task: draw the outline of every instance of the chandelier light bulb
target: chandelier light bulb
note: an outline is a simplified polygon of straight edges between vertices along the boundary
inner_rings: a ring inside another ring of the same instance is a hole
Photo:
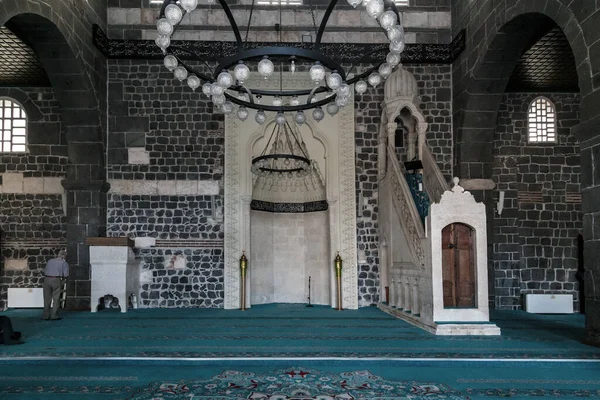
[[[373,18],[377,19],[384,11],[384,4],[383,0],[371,0],[366,6],[366,10],[369,15]]]
[[[349,104],[349,99],[350,98],[346,97],[337,96],[335,100],[335,104],[339,107],[344,107]]]
[[[324,119],[325,114],[321,107],[316,107],[313,111],[312,115],[313,119],[317,122],[319,122]]]
[[[286,123],[286,119],[284,114],[280,112],[276,115],[275,121],[278,125],[282,125]]]
[[[244,92],[245,93],[239,93],[238,95],[238,99],[242,100],[243,101],[248,102],[249,100],[249,96],[248,94]]]
[[[160,35],[166,36],[170,36],[173,32],[173,24],[166,18],[162,18],[157,21],[157,29]]]
[[[371,73],[368,78],[368,81],[371,86],[375,87],[381,83],[381,76],[377,73]],[[376,0],[372,0],[374,1]]]
[[[178,24],[182,19],[183,15],[183,12],[181,8],[177,5],[173,3],[170,3],[165,9],[165,16],[170,23],[174,25]]]
[[[174,73],[175,78],[181,81],[185,80],[188,76],[188,72],[184,67],[180,66],[179,66],[173,71]]]
[[[360,80],[359,81],[355,83],[355,91],[360,95],[364,94],[368,88],[366,81]]]
[[[178,65],[178,61],[175,56],[171,55],[167,55],[164,59],[164,64],[166,68],[170,71],[173,71]]]
[[[277,107],[281,106],[283,102],[282,103],[282,98],[279,96],[275,96],[272,101],[273,106],[277,106]]]
[[[187,79],[187,83],[190,88],[194,91],[199,87],[201,82],[199,78],[195,75],[191,74]]]
[[[336,91],[337,95],[343,97],[349,97],[351,93],[351,90],[349,85],[345,83],[343,83]]]
[[[202,87],[202,92],[206,95],[210,97],[210,96],[212,93],[212,84],[208,82],[206,83],[204,83]]]
[[[250,71],[247,65],[241,61],[235,66],[233,73],[235,78],[240,84],[242,84],[248,79],[250,75]]]
[[[390,53],[387,54],[386,59],[387,63],[394,67],[399,64],[401,60],[401,56],[399,54],[390,52]]]
[[[264,124],[264,123],[266,120],[266,116],[263,110],[258,110],[255,116],[255,121],[260,125]]]
[[[227,70],[223,71],[218,75],[217,80],[218,85],[226,89],[233,85],[234,81],[232,76]]]
[[[388,30],[397,24],[398,20],[396,14],[391,10],[386,10],[379,18],[379,22],[382,28],[386,30]]]
[[[338,72],[334,70],[327,78],[327,86],[333,90],[337,90],[335,89],[339,88],[343,81],[342,78]]]
[[[269,56],[264,56],[262,60],[259,62],[258,67],[258,71],[261,76],[265,79],[269,78],[272,74],[274,71],[274,66],[272,62],[268,57]]]
[[[240,106],[237,112],[237,114],[238,118],[242,121],[245,121],[248,117],[249,113],[245,106]]]
[[[325,68],[318,61],[310,68],[309,72],[310,78],[316,85],[319,85],[321,81],[325,78]]]
[[[405,43],[402,41],[398,42],[391,42],[389,48],[392,53],[400,54],[404,51],[405,47]]]
[[[180,0],[181,7],[189,13],[195,10],[198,4],[198,0]]]
[[[295,116],[295,122],[299,125],[301,125],[305,123],[306,119],[306,117],[303,111],[298,111]]]
[[[214,97],[215,96],[223,95],[224,91],[224,88],[216,83],[213,83],[211,86],[211,93]]]
[[[339,106],[334,102],[332,102],[327,104],[326,109],[327,113],[331,116],[333,116],[337,114],[339,110]]]
[[[300,101],[298,97],[297,96],[293,96],[290,100],[290,105],[293,106],[298,106],[300,103]]]
[[[155,40],[156,45],[164,52],[170,45],[170,37],[161,35],[159,35]]]
[[[403,42],[404,40],[404,29],[399,25],[394,25],[387,31],[387,35],[390,42]]]
[[[348,0],[348,3],[354,8],[355,8],[362,3],[362,0]]]
[[[385,79],[391,75],[392,71],[392,67],[391,65],[387,63],[382,63],[384,64],[381,64],[378,70],[382,78]]]
[[[228,115],[232,113],[234,109],[234,105],[230,101],[226,101],[222,106],[222,110],[224,114]]]
[[[215,105],[220,106],[224,104],[226,100],[225,96],[221,94],[222,95],[214,95],[212,96],[212,100]]]

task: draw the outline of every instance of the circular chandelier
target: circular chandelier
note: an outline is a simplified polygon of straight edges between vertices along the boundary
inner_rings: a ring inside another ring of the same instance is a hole
[[[278,118],[285,118],[284,113],[294,113],[294,120],[299,126],[307,120],[304,111],[312,110],[312,118],[319,123],[325,116],[323,106],[329,115],[334,115],[351,101],[351,84],[359,96],[367,91],[369,86],[375,87],[388,77],[400,63],[402,53],[405,47],[404,33],[394,1],[388,0],[347,0],[355,8],[363,4],[368,15],[376,20],[389,40],[389,48],[379,48],[363,55],[347,70],[340,63],[321,52],[321,41],[330,16],[338,0],[331,0],[317,29],[315,22],[316,38],[311,48],[303,48],[280,42],[272,46],[248,48],[241,35],[232,13],[225,0],[217,0],[228,19],[236,39],[237,48],[234,55],[220,58],[213,69],[199,56],[188,49],[171,44],[171,38],[187,13],[198,12],[198,0],[164,0],[157,23],[158,36],[156,42],[165,55],[164,64],[180,82],[185,82],[193,90],[200,88],[224,114],[235,114],[242,122],[248,118],[250,109],[256,110],[255,121],[262,125],[267,119],[265,111],[276,112]],[[299,64],[305,65],[314,87],[296,90],[283,90],[283,76],[280,76],[280,89],[265,89],[258,87],[250,87],[249,83],[255,63],[258,76],[268,80],[275,72],[275,63],[281,63],[279,71],[281,75],[286,61],[290,72],[295,73]],[[388,49],[384,62],[374,65],[359,73],[356,69],[360,63]],[[182,54],[205,64],[211,71],[212,75],[205,74],[183,61]],[[254,5],[253,1],[248,24],[247,37]],[[316,96],[322,93],[324,97],[320,99]],[[207,0],[210,4],[215,0]],[[281,30],[276,27],[281,36]]]

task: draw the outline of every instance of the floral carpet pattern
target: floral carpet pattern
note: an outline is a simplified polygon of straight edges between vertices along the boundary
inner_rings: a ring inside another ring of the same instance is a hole
[[[392,381],[386,380],[365,370],[339,373],[338,374],[303,368],[290,368],[266,373],[256,373],[228,370],[208,380],[198,381],[162,382],[154,383],[130,397],[131,400],[207,399],[216,400],[244,399],[277,400],[334,400],[367,399],[371,400],[428,399],[462,400],[468,398],[445,385],[407,381]]]

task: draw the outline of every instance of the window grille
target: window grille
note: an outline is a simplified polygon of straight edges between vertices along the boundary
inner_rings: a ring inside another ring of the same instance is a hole
[[[4,99],[0,98],[0,152],[26,152],[26,135],[27,125],[26,114],[23,108],[17,103],[8,99]]]
[[[538,97],[530,104],[528,112],[528,139],[529,143],[556,142],[556,112],[553,103],[548,99],[544,97]]]
[[[288,6],[301,5],[303,4],[302,0],[258,0],[257,3],[259,5],[269,5],[278,6],[276,5]]]

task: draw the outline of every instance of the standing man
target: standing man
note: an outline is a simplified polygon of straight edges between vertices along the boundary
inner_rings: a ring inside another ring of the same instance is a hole
[[[63,249],[59,251],[57,257],[48,261],[44,272],[45,276],[43,286],[44,307],[43,316],[43,320],[58,320],[63,319],[58,317],[58,312],[60,305],[60,297],[62,286],[62,280],[67,278],[69,273],[69,267],[66,261],[67,251]],[[50,310],[51,302],[52,304],[52,309]]]

